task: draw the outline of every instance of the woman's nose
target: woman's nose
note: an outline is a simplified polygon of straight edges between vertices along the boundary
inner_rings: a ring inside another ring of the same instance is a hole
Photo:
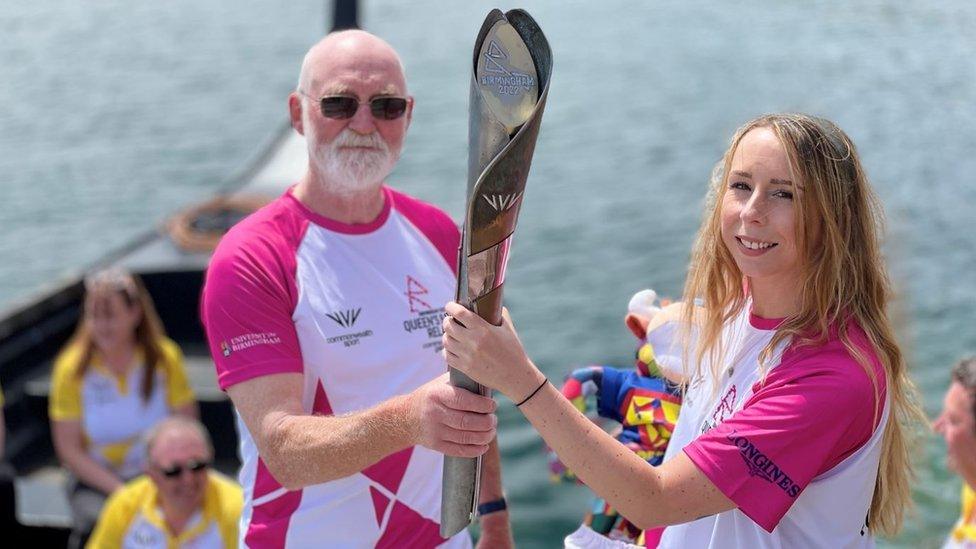
[[[759,193],[753,193],[745,203],[740,213],[740,217],[744,222],[751,223],[759,223],[763,222],[766,216],[766,204]]]

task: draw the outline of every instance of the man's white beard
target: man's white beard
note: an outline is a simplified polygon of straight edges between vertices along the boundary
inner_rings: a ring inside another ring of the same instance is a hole
[[[379,187],[392,170],[396,162],[397,158],[385,141],[375,132],[363,135],[346,128],[329,143],[309,151],[311,158],[318,168],[330,190],[343,194],[351,194]],[[346,147],[369,147],[369,149],[355,149]]]

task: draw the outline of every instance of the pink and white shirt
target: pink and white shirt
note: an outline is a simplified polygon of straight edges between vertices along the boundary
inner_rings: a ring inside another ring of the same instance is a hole
[[[774,350],[765,381],[760,380],[759,356],[772,337],[779,322],[752,315],[748,307],[723,330],[726,355],[717,391],[706,374],[690,382],[665,461],[683,451],[720,491],[736,504],[736,509],[667,528],[658,547],[685,548],[873,547],[875,541],[865,522],[871,504],[882,447],[882,435],[887,419],[886,375],[862,329],[852,325],[847,336],[873,368],[875,382],[842,343],[834,329],[824,344],[813,347],[785,344]]]
[[[222,240],[211,261],[204,290],[201,313],[222,389],[265,375],[291,372],[304,374],[303,408],[307,414],[341,414],[361,410],[413,390],[447,370],[440,353],[443,304],[454,297],[456,278],[454,268],[459,239],[457,227],[443,211],[384,186],[384,209],[374,222],[362,225],[344,224],[315,214],[288,192],[234,227]],[[246,500],[240,526],[242,547],[432,547],[446,542],[439,535],[442,455],[419,446],[400,451],[349,477],[292,491],[284,489],[267,470],[246,427],[238,415],[242,463],[240,478]],[[453,548],[470,547],[470,539],[464,531],[444,544]]]

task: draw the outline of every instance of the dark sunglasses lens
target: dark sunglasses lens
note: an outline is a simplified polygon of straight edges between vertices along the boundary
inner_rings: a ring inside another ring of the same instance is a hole
[[[357,99],[352,97],[336,96],[326,97],[321,100],[321,110],[324,117],[335,119],[347,119],[354,116],[359,104]]]
[[[404,98],[394,97],[380,97],[372,100],[370,104],[373,116],[380,119],[389,120],[397,119],[405,113],[408,101]]]
[[[198,472],[203,470],[209,466],[209,463],[205,461],[201,462],[191,461],[185,465],[175,465],[166,469],[160,469],[163,475],[168,478],[174,478],[180,476],[184,469],[191,472]]]

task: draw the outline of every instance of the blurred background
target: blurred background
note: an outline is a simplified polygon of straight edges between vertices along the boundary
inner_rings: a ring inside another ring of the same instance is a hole
[[[922,4],[891,1],[777,2],[746,1],[724,6],[708,2],[527,0],[519,5],[467,2],[362,0],[362,26],[388,40],[402,54],[416,107],[403,159],[389,181],[400,189],[443,206],[460,222],[466,182],[467,106],[471,48],[484,16],[491,7],[527,9],[543,28],[553,48],[554,66],[550,95],[527,189],[507,281],[507,302],[531,356],[556,379],[578,366],[594,363],[631,367],[635,342],[621,323],[630,295],[649,286],[663,295],[679,296],[710,170],[738,125],[763,112],[796,110],[832,118],[854,138],[888,215],[886,249],[889,267],[897,284],[899,331],[928,412],[935,417],[954,361],[976,350],[973,310],[976,305],[976,191],[971,178],[976,169],[976,4],[961,0]],[[59,2],[5,2],[0,13],[0,306],[5,311],[159,224],[174,211],[209,197],[255,156],[286,120],[286,97],[296,82],[302,55],[324,32],[328,11],[319,0],[207,0]],[[507,400],[500,411],[504,475],[519,547],[555,547],[577,525],[590,497],[582,487],[549,484],[541,442]],[[958,515],[959,480],[945,470],[942,440],[929,433],[918,451],[917,509],[900,538],[880,542],[888,547],[937,547]]]

